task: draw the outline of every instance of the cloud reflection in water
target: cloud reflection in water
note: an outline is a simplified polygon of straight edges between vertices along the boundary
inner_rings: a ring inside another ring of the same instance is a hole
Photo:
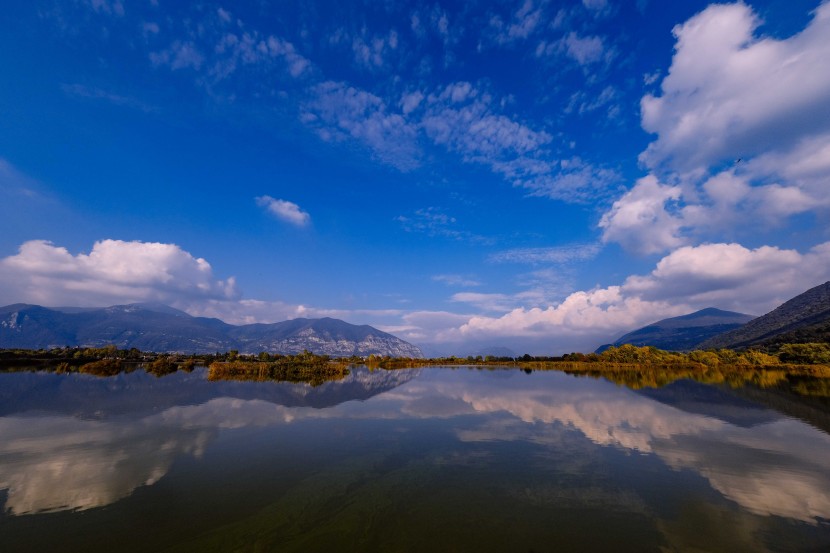
[[[130,495],[137,487],[151,485],[167,474],[175,458],[184,455],[200,456],[221,431],[250,427],[275,427],[306,419],[443,419],[462,443],[513,440],[529,441],[543,446],[556,444],[563,430],[576,431],[596,445],[656,456],[673,470],[692,470],[707,480],[714,489],[754,514],[780,516],[811,523],[830,518],[830,437],[803,422],[783,417],[746,427],[698,413],[691,413],[600,380],[578,379],[559,374],[494,373],[460,370],[431,370],[393,389],[387,389],[365,401],[349,401],[349,396],[330,408],[286,407],[265,401],[220,397],[199,405],[170,407],[158,413],[138,418],[121,417],[100,421],[81,420],[66,416],[16,414],[0,419],[0,489],[8,489],[5,511],[15,515],[47,511],[80,510],[107,505]],[[454,424],[455,417],[481,418],[473,427]],[[371,373],[359,371],[360,379],[371,381]]]

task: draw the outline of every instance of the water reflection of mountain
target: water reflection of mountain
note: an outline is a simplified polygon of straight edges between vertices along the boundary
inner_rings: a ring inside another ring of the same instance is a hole
[[[260,400],[287,407],[301,407],[324,408],[355,400],[363,401],[404,384],[418,375],[418,370],[396,371],[370,371],[364,367],[352,368],[348,377],[341,380],[326,382],[318,386],[279,382],[210,381],[206,377],[206,369],[197,369],[191,373],[180,371],[159,379],[141,370],[106,378],[87,375],[40,372],[22,373],[0,373],[0,416],[35,410],[43,412],[64,414],[86,419],[104,419],[128,414],[138,416],[159,412],[174,406],[197,405],[222,397],[249,400]]]
[[[357,367],[343,380],[327,382],[319,386],[272,382],[207,381],[205,371],[181,372],[159,379],[141,371],[106,378],[48,373],[0,373],[0,490],[6,490],[1,509],[13,514],[86,509],[107,505],[129,495],[138,487],[152,485],[167,474],[175,459],[183,455],[200,456],[221,430],[287,424],[300,419],[333,416],[324,409],[354,400],[361,401],[393,389],[417,377],[418,371],[374,371]]]
[[[796,396],[788,390],[779,388],[760,388],[752,386],[745,386],[731,391],[737,396],[741,397],[793,418],[799,419],[825,432],[830,435],[830,401],[825,397],[812,397],[800,395]]]
[[[760,404],[738,395],[732,389],[704,384],[689,380],[680,380],[660,388],[643,388],[634,392],[638,394],[689,413],[697,414],[718,419],[734,425],[747,428],[781,419],[783,415]]]
[[[423,445],[415,440],[440,428],[456,437],[437,449],[443,464],[465,448],[485,454],[474,459],[474,463],[487,463],[489,447],[506,442],[523,442],[548,451],[566,473],[580,463],[589,443],[627,453],[613,462],[630,464],[634,475],[641,459],[658,460],[673,473],[695,472],[721,495],[754,515],[783,517],[817,525],[830,518],[830,436],[797,420],[764,408],[769,403],[731,389],[701,389],[699,385],[679,383],[658,391],[636,392],[599,379],[575,378],[559,373],[425,369],[414,383],[400,386],[419,374],[414,371],[353,371],[348,379],[316,387],[272,383],[206,382],[203,374],[180,374],[160,379],[138,372],[121,379],[29,374],[2,375],[0,405],[12,414],[0,417],[0,490],[7,489],[4,509],[13,514],[88,508],[111,504],[142,486],[151,486],[167,474],[179,456],[202,456],[223,432],[266,427],[275,444],[294,427],[299,436],[312,435],[320,456],[340,467],[354,455],[365,455],[365,442],[355,440],[355,450],[344,457],[324,441],[344,432],[354,437],[378,433],[397,450],[410,451]],[[215,396],[177,394],[187,385],[215,387]],[[568,481],[592,483],[590,471]],[[430,432],[406,432],[422,422]],[[372,401],[343,404],[348,400],[374,397]],[[64,391],[70,398],[52,405]],[[430,472],[445,465],[430,464]],[[16,401],[12,411],[5,399]],[[470,461],[465,453],[456,458]]]
[[[830,434],[830,403],[824,397],[812,397],[794,394],[785,383],[779,387],[760,388],[749,384],[736,388],[725,385],[716,386],[704,384],[688,380],[680,380],[660,388],[645,388],[634,391],[638,394],[687,412],[715,418],[729,423],[733,425],[747,428],[788,417],[799,419],[825,432]]]

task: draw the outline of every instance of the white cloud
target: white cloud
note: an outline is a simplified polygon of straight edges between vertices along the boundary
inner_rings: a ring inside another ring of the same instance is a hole
[[[639,180],[635,186],[612,205],[609,211],[603,215],[599,225],[603,230],[603,242],[618,242],[628,249],[644,253],[658,253],[681,245],[684,241],[679,234],[683,224],[680,218],[667,210],[666,205],[679,200],[681,195],[681,188],[660,184],[654,176],[650,175]]]
[[[746,170],[738,171],[732,168],[710,177],[698,186],[664,185],[652,173],[638,180],[635,186],[614,203],[601,219],[599,225],[603,230],[603,242],[617,242],[629,251],[647,254],[664,252],[693,241],[720,236],[737,228],[755,228],[760,221],[766,230],[776,228],[789,216],[830,206],[830,198],[818,200],[799,186],[785,186],[777,183],[753,186]]]
[[[812,210],[827,202],[814,199],[798,186],[783,186],[779,184],[752,186],[748,175],[744,172],[738,173],[733,169],[722,172],[706,180],[700,188],[701,194],[697,203],[693,203],[683,208],[682,213],[685,225],[697,229],[718,230],[741,224],[761,221],[770,226],[775,225],[788,216]]]
[[[747,4],[713,5],[674,29],[676,51],[658,94],[642,97],[642,127],[657,136],[640,157],[651,171],[601,219],[605,241],[616,241],[631,250],[649,252],[666,251],[685,242],[723,237],[724,230],[737,233],[760,221],[767,230],[786,223],[792,215],[807,212],[827,213],[830,201],[825,188],[830,175],[830,113],[825,109],[830,101],[830,74],[824,69],[830,52],[830,3],[820,4],[806,28],[785,40],[755,35],[760,21]],[[669,187],[657,181],[676,183]],[[648,225],[655,225],[653,235]]]
[[[646,95],[642,100],[642,122],[645,129],[659,136],[641,156],[651,167],[666,162],[682,170],[711,166],[720,161],[752,156],[790,147],[809,136],[830,131],[830,119],[825,110],[830,94],[830,73],[824,70],[830,49],[830,4],[824,3],[816,9],[813,21],[801,32],[784,40],[757,37],[754,33],[761,22],[748,5],[736,4],[711,6],[672,31],[677,38],[676,51],[668,74],[662,82],[660,96]]]
[[[195,300],[232,299],[238,296],[233,277],[223,281],[214,279],[210,264],[202,258],[195,258],[175,244],[112,240],[102,240],[95,243],[89,254],[71,254],[67,249],[42,240],[34,240],[23,243],[17,254],[0,259],[0,303],[27,302],[50,306],[102,306],[142,301],[157,301],[172,304],[186,303]]]
[[[689,304],[702,306],[711,305],[757,314],[761,314],[811,287],[826,281],[830,272],[830,243],[819,244],[803,255],[795,250],[766,246],[750,249],[734,244],[709,244],[682,247],[661,259],[652,273],[645,277],[629,277],[624,286],[625,291],[648,301],[684,301]]]
[[[276,199],[267,195],[256,197],[256,202],[260,207],[264,207],[268,212],[280,219],[296,226],[307,226],[310,222],[310,215],[306,212],[300,209],[298,205],[292,202],[280,199]]]

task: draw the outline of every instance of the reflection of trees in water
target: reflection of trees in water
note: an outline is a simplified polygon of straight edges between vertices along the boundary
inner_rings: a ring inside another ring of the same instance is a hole
[[[572,366],[564,369],[567,374],[597,378],[604,378],[614,383],[635,390],[646,388],[660,388],[681,380],[692,380],[700,383],[714,385],[724,384],[736,388],[752,385],[761,388],[785,388],[799,395],[830,398],[830,379],[824,376],[823,371],[817,370],[814,376],[801,369],[791,371],[786,368],[770,369],[741,365],[720,365],[716,367],[636,364],[586,363]]]
[[[209,366],[208,380],[273,381],[308,383],[314,386],[319,386],[325,382],[341,380],[349,374],[348,364],[330,361],[326,358],[317,356],[289,356],[275,361],[261,362],[244,361],[214,362]]]

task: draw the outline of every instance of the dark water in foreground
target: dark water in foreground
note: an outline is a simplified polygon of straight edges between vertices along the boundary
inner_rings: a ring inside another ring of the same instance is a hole
[[[491,551],[495,552],[590,551],[830,551],[830,440],[826,407],[776,390],[718,388],[683,380],[664,388],[633,391],[604,381],[548,372],[431,369],[370,372],[359,368],[343,381],[311,386],[285,383],[207,382],[204,370],[156,378],[141,371],[109,378],[41,373],[0,374],[0,551]]]

